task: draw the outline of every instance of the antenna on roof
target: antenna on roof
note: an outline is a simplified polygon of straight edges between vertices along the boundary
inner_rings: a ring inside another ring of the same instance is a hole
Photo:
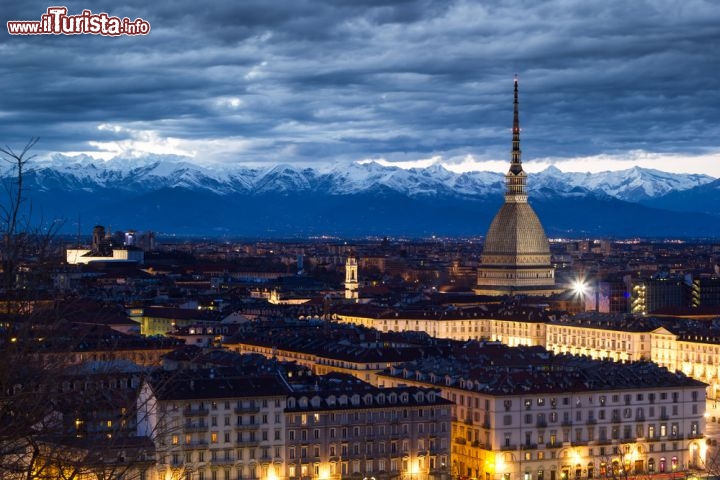
[[[78,211],[77,231],[76,245],[79,247],[80,246],[81,230],[81,217],[79,212]]]

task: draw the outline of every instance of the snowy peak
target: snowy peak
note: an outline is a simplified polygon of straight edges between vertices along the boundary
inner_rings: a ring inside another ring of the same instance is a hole
[[[570,191],[580,189],[590,192],[607,195],[619,199],[632,202],[638,202],[663,196],[671,192],[687,190],[712,182],[713,178],[706,175],[694,174],[674,174],[638,167],[620,171],[610,171],[595,173],[565,173],[554,167],[550,167],[538,174],[533,182],[537,182],[539,188],[552,188],[558,191]]]
[[[170,156],[151,156],[141,159],[116,158],[108,161],[97,160],[87,156],[68,157],[57,155],[50,159],[36,164],[32,172],[37,189],[44,191],[59,187],[89,191],[112,189],[142,193],[168,188],[207,191],[222,195],[234,194],[315,193],[326,195],[351,195],[365,193],[395,193],[412,197],[470,197],[501,196],[503,191],[504,174],[499,172],[477,172],[455,173],[438,164],[423,168],[404,169],[372,162],[339,165],[329,168],[311,168],[282,164],[265,167],[226,166],[202,167],[189,162],[186,158]],[[622,171],[594,173],[566,173],[552,166],[539,173],[529,175],[528,188],[531,197],[594,195],[608,196],[627,201],[638,202],[660,197],[672,192],[688,190],[715,181],[711,176],[694,174],[671,174],[656,170],[637,167]]]

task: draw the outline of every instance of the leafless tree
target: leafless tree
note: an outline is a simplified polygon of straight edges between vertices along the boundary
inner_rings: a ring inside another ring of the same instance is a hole
[[[5,198],[0,198],[0,256],[2,271],[0,290],[0,449],[0,478],[16,480],[44,479],[93,480],[138,479],[154,462],[152,443],[146,438],[134,438],[134,432],[123,430],[123,426],[131,425],[136,411],[137,390],[147,372],[139,372],[135,389],[129,387],[122,395],[108,386],[119,376],[115,371],[96,369],[91,375],[78,371],[78,360],[74,354],[82,346],[87,346],[96,338],[90,328],[80,329],[69,319],[76,304],[65,301],[60,308],[54,298],[39,299],[41,278],[49,273],[47,259],[59,225],[34,225],[25,181],[33,155],[29,154],[39,139],[31,138],[20,151],[7,146],[0,148],[0,158],[10,166],[3,179]],[[85,432],[82,427],[88,413],[98,410],[103,402],[107,402],[106,412],[114,412],[103,431]]]
[[[9,146],[0,147],[0,157],[9,167],[3,177],[4,201],[0,202],[0,233],[2,240],[0,247],[0,259],[2,263],[2,282],[0,286],[4,295],[4,312],[9,313],[25,309],[27,301],[32,300],[26,296],[34,292],[34,288],[28,288],[28,282],[37,285],[37,276],[43,272],[43,267],[49,256],[52,245],[61,224],[57,222],[46,223],[41,219],[37,224],[32,221],[32,205],[28,198],[25,182],[31,160],[35,157],[30,152],[37,143],[39,138],[31,138],[22,149],[16,150]],[[32,259],[33,268],[28,268],[22,262],[27,259]]]
[[[10,164],[10,171],[3,185],[6,193],[6,203],[1,206],[3,234],[3,249],[2,253],[3,269],[3,286],[7,292],[12,291],[17,271],[17,261],[23,245],[24,230],[20,227],[22,207],[25,202],[25,189],[23,183],[28,162],[34,157],[28,153],[37,144],[38,138],[31,138],[21,151],[16,151],[9,146],[1,147],[0,152],[3,160]]]

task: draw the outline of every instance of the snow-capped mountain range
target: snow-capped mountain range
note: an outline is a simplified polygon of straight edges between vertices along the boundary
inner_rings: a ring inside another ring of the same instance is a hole
[[[75,232],[78,227],[89,231],[94,223],[161,232],[261,236],[302,236],[318,234],[349,235],[483,235],[504,197],[504,172],[482,172],[454,173],[437,164],[427,168],[405,169],[368,162],[308,168],[282,164],[264,167],[230,166],[199,166],[181,158],[163,156],[103,161],[85,157],[57,157],[32,163],[26,171],[25,182],[34,213],[41,212],[42,218],[63,219],[67,232]],[[680,236],[720,236],[720,181],[706,175],[666,173],[642,168],[600,173],[565,173],[553,167],[527,177],[530,199],[549,235]],[[9,172],[0,172],[0,176],[8,178]]]
[[[458,195],[471,197],[501,194],[503,190],[504,172],[478,172],[454,173],[439,165],[422,168],[406,169],[384,166],[374,162],[356,163],[320,168],[301,168],[282,164],[261,168],[251,168],[240,166],[202,167],[175,157],[148,157],[139,161],[118,158],[105,162],[86,157],[66,157],[59,155],[34,167],[38,189],[54,188],[59,181],[69,187],[90,191],[100,188],[113,188],[143,192],[166,188],[181,188],[193,190],[205,190],[219,195],[303,192],[321,192],[332,195],[349,195],[386,190],[410,196]],[[673,174],[637,167],[627,170],[597,173],[564,173],[553,166],[539,173],[529,175],[528,190],[531,195],[547,195],[587,193],[603,194],[618,199],[635,202],[660,197],[670,192],[687,190],[715,181],[713,177],[697,174]]]

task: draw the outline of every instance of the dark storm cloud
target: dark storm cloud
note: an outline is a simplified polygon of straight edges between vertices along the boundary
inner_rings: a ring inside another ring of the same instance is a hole
[[[526,159],[618,154],[634,150],[690,154],[718,150],[720,91],[717,79],[720,11],[711,1],[490,1],[315,1],[271,2],[255,0],[212,2],[204,6],[193,1],[153,2],[134,0],[123,2],[67,2],[70,14],[79,14],[84,8],[132,19],[142,17],[153,26],[149,36],[112,38],[96,36],[1,36],[0,123],[5,144],[16,144],[39,135],[43,152],[108,150],[110,141],[121,151],[139,151],[173,138],[179,150],[204,152],[197,159],[303,162],[371,158],[410,160],[433,156],[505,159],[509,144],[512,74],[520,73],[523,138]],[[3,10],[5,20],[37,20],[50,4],[20,1]]]

